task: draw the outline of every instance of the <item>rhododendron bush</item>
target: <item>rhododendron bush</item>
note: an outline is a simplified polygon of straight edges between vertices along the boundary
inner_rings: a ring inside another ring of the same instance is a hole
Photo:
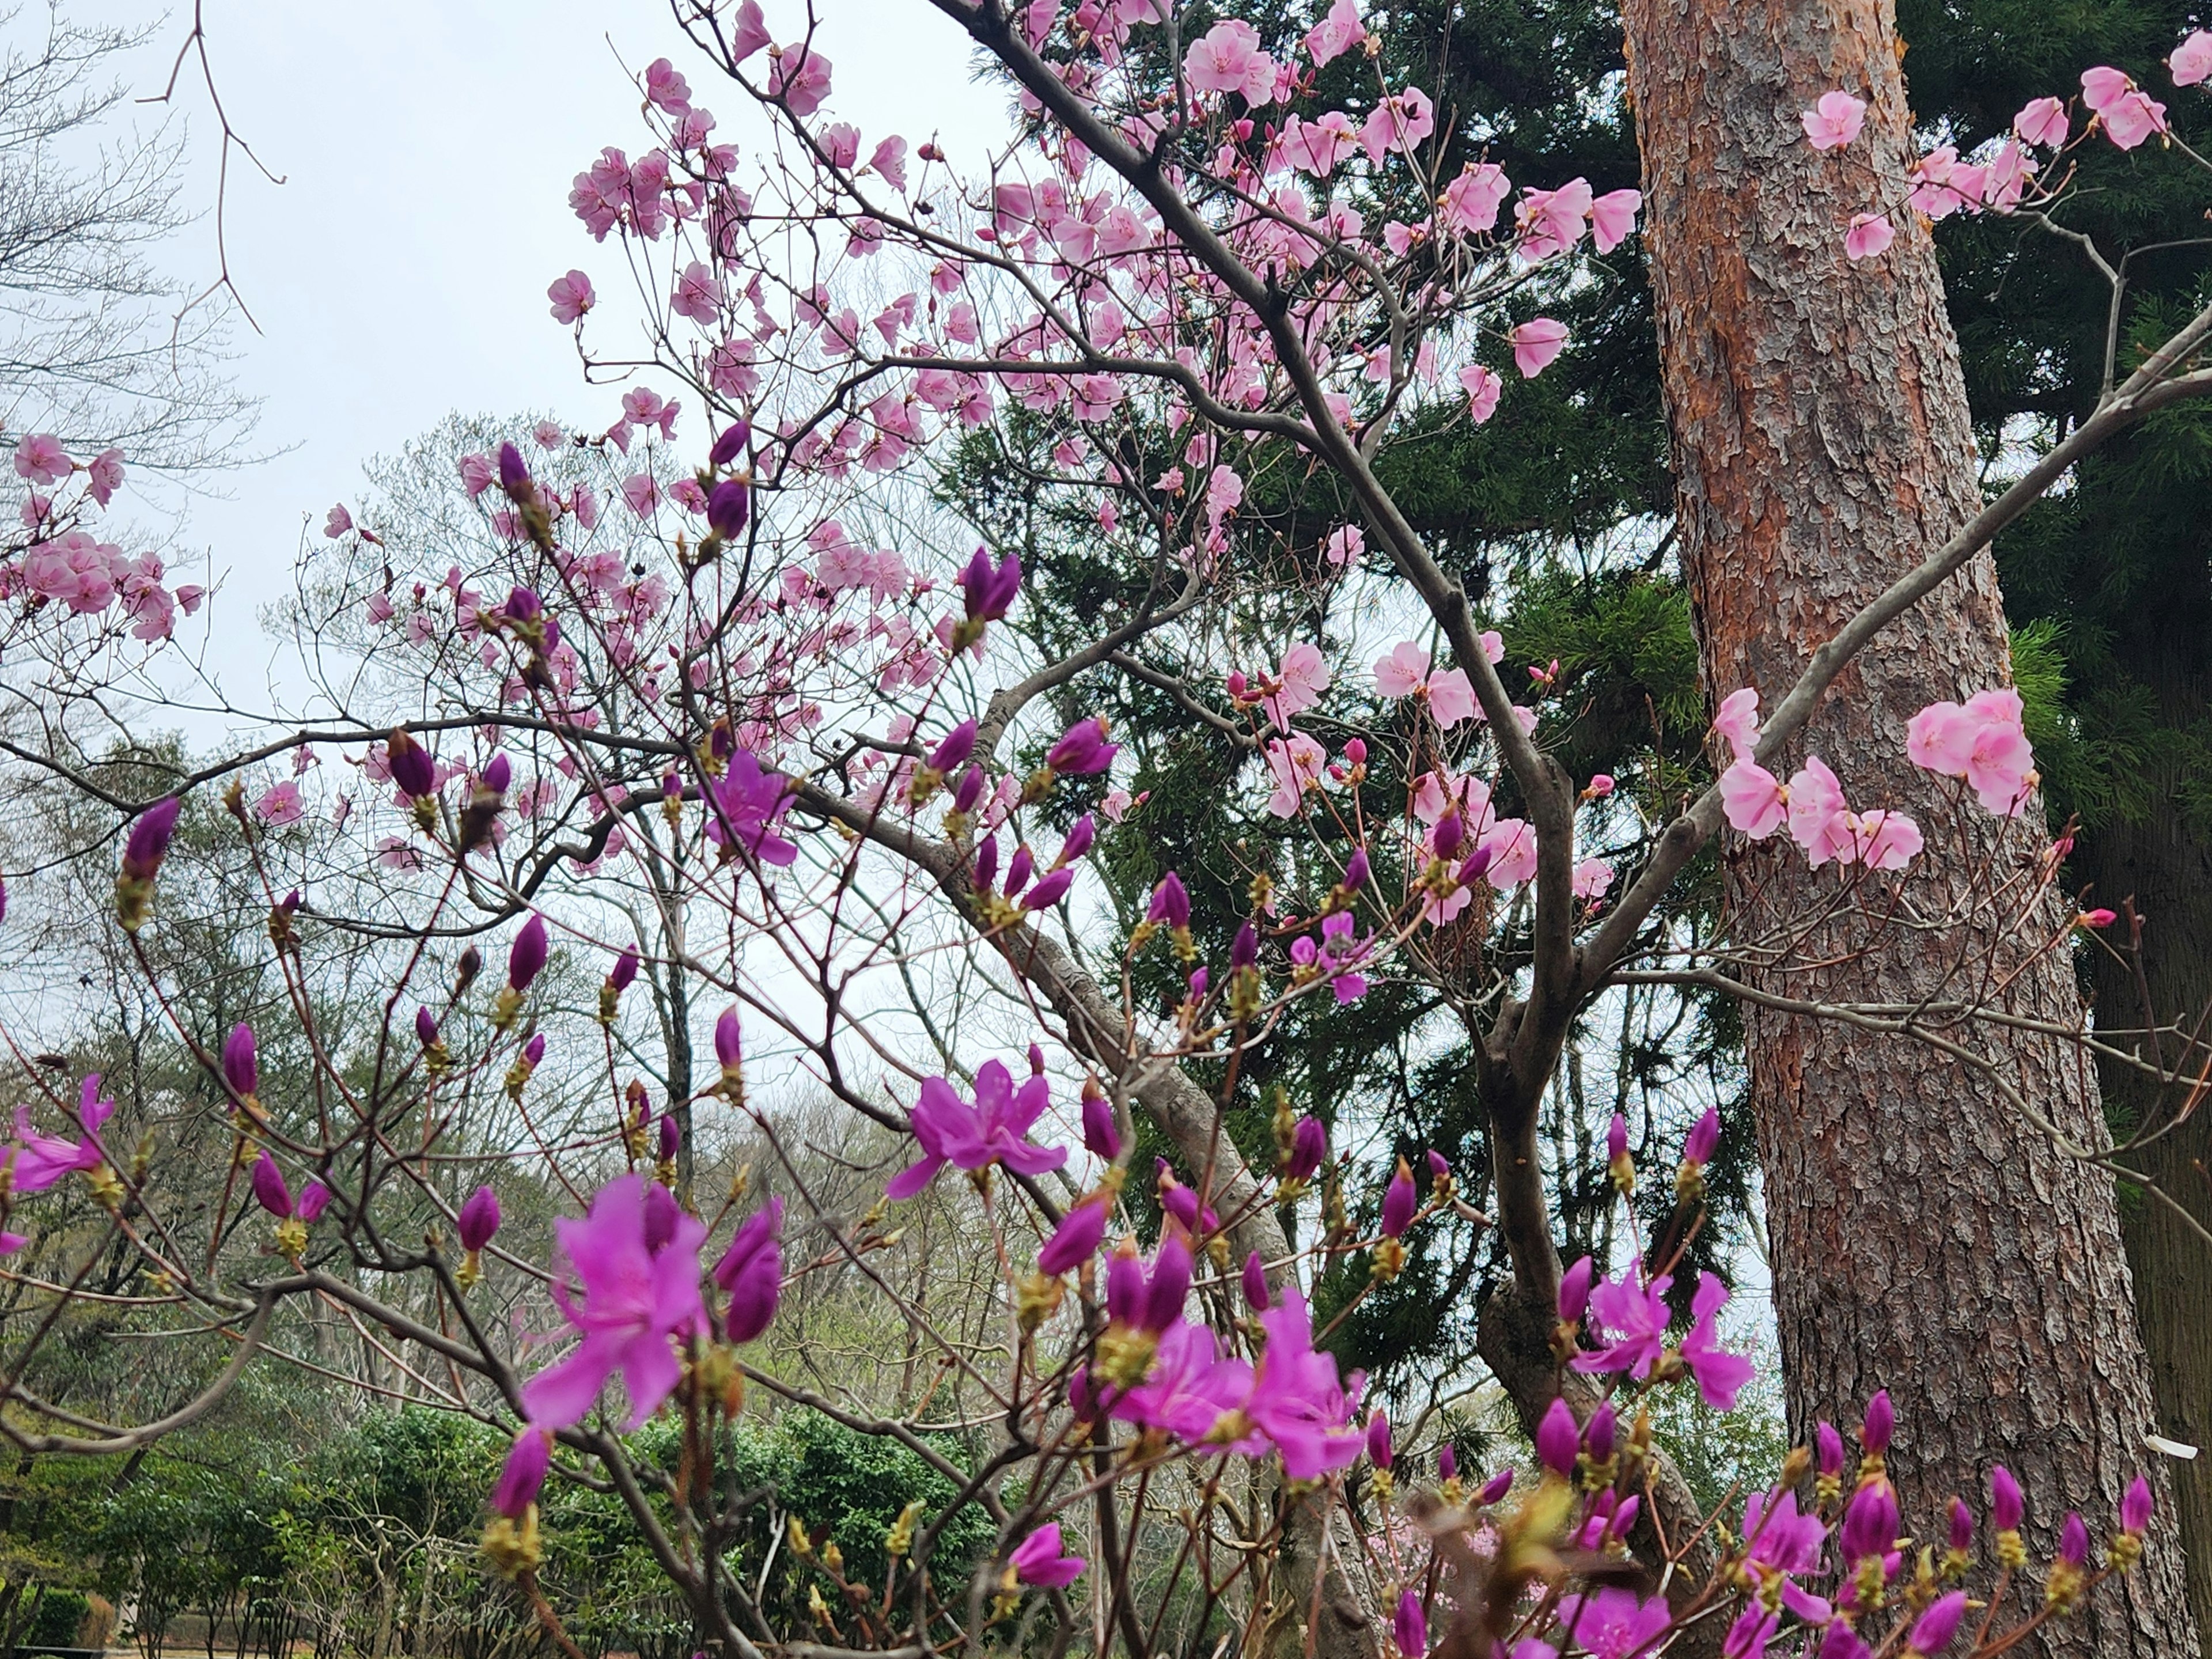
[[[1727,1285],[1689,1262],[1719,1119],[1689,1126],[1658,1231],[1624,1209],[1612,1260],[1560,1262],[1550,1185],[1591,1175],[1545,1150],[1545,1102],[1573,1029],[1637,988],[1750,994],[1743,965],[1793,962],[1802,933],[1737,938],[1671,920],[1660,903],[1717,837],[1787,838],[1856,928],[1947,927],[1972,944],[1952,1000],[1921,1007],[1792,1003],[1984,1067],[1997,1109],[2037,1121],[2033,1095],[1975,1048],[2016,964],[2111,919],[2052,890],[2063,844],[2022,869],[1966,868],[1955,825],[2040,810],[2020,696],[1996,684],[1898,718],[1897,745],[1947,787],[1947,821],[1915,821],[1796,741],[1849,661],[2106,435],[2209,385],[2204,314],[2116,380],[2104,408],[1780,685],[1720,689],[1705,781],[1566,776],[1547,746],[1579,695],[1559,661],[1520,663],[1381,482],[1378,458],[1438,425],[1501,420],[1569,343],[1546,308],[1633,234],[1638,198],[1443,156],[1431,94],[1385,75],[1352,0],[1274,35],[1151,0],[937,6],[1019,91],[1021,133],[993,156],[868,129],[798,13],[684,3],[696,56],[643,72],[644,127],[577,173],[578,262],[546,295],[608,399],[605,428],[492,434],[454,459],[468,532],[404,537],[374,501],[330,509],[291,613],[316,690],[289,721],[149,796],[52,761],[123,828],[113,914],[174,1036],[198,1057],[228,1158],[210,1205],[172,1207],[155,1141],[123,1139],[99,1078],[53,1078],[18,1114],[1,1212],[14,1281],[55,1317],[7,1358],[1,1431],[27,1452],[122,1453],[213,1407],[263,1348],[307,1360],[309,1318],[337,1321],[422,1397],[513,1430],[483,1551],[564,1644],[537,1501],[549,1479],[611,1485],[714,1652],[945,1651],[1018,1639],[1151,1651],[1169,1605],[1193,1602],[1206,1643],[1630,1659],[1675,1636],[1735,1655],[1995,1652],[2128,1571],[2153,1526],[2154,1474],[2114,1492],[2021,1493],[1995,1468],[1988,1508],[1899,1515],[1886,1395],[1869,1401],[1855,1461],[1828,1425],[1763,1486],[1702,1513],[1654,1434],[1648,1402],[1669,1389],[1727,1413],[1750,1376],[1721,1328]],[[1340,1370],[1330,1336],[1420,1239],[1493,1230],[1536,1326],[1506,1386],[1534,1449],[1527,1468],[1459,1473],[1449,1440]],[[1485,1166],[1381,1158],[1277,1092],[1269,1145],[1228,1131],[1241,1070],[1308,998],[1345,1006],[1414,986],[1476,1039]],[[954,1482],[951,1509],[901,1515],[870,1577],[789,1515],[791,1570],[810,1574],[805,1628],[770,1628],[730,1542],[763,1498],[725,1480],[732,1421],[797,1405],[902,1443]],[[26,539],[5,568],[13,652],[82,674],[137,670],[201,597],[94,535],[121,467],[29,435],[16,447]],[[191,800],[250,853],[282,1001],[202,1030],[155,956],[179,816]],[[1835,231],[1874,260],[1899,212],[2044,213],[2068,142],[2145,143],[2161,106],[2097,69],[1984,161],[1935,151]],[[102,1295],[171,1333],[218,1331],[233,1351],[200,1392],[139,1424],[101,1421],[42,1393],[40,1346],[100,1258],[133,1263]],[[1238,868],[1126,873],[1145,852],[1146,770],[1115,714],[1138,689],[1235,749]],[[765,1353],[787,1292],[812,1279],[874,1301],[936,1376],[890,1413],[796,1382]],[[986,453],[1087,546],[1095,606],[1073,650],[1041,649],[1035,546],[945,485],[953,453]],[[951,1324],[895,1267],[921,1212],[953,1214],[982,1289],[977,1328]],[[828,1202],[787,1113],[801,1091],[834,1102],[864,1202]],[[1804,111],[1805,141],[1849,165],[1864,106],[1838,88]],[[955,1570],[932,1553],[956,1513],[981,1507],[997,1531],[988,1559]],[[329,962],[374,947],[374,1014],[330,1012]],[[1243,895],[1238,926],[1218,940],[1193,928],[1192,879]],[[628,269],[648,316],[644,360],[596,287]],[[41,1237],[54,1188],[76,1176],[100,1219]],[[979,1451],[962,1468],[928,1440],[941,1386]],[[648,1465],[624,1437],[662,1414],[682,1427],[677,1466]],[[549,1238],[502,1220],[525,1182],[561,1209]],[[1606,1176],[1625,1198],[1638,1172],[1617,1119]],[[1170,1565],[1139,1575],[1136,1535],[1164,1528]],[[2202,80],[2212,40],[2176,51],[2175,80]],[[727,1182],[702,1173],[739,1142],[753,1161]]]

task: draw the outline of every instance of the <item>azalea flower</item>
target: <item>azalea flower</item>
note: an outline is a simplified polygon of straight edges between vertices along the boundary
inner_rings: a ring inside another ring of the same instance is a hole
[[[796,846],[775,832],[790,803],[789,781],[783,775],[763,769],[751,752],[740,747],[732,753],[723,776],[711,784],[710,795],[715,809],[707,825],[707,837],[719,846],[740,849],[760,863],[778,867],[788,866],[796,860]]]
[[[1648,1376],[1666,1354],[1665,1334],[1670,1318],[1665,1299],[1674,1280],[1663,1274],[1647,1286],[1641,1285],[1642,1267],[1636,1264],[1620,1281],[1602,1280],[1591,1288],[1589,1310],[1610,1345],[1598,1351],[1577,1355],[1572,1362],[1575,1370],[1587,1373],[1626,1370],[1639,1381]]]
[[[1290,648],[1271,683],[1278,688],[1261,697],[1261,704],[1272,723],[1281,732],[1289,732],[1291,717],[1317,703],[1330,683],[1329,671],[1321,651],[1310,642],[1299,642]]]
[[[678,1385],[682,1370],[672,1339],[706,1328],[697,1253],[707,1232],[703,1222],[680,1211],[665,1188],[632,1173],[612,1180],[594,1197],[586,1218],[556,1220],[556,1248],[582,1287],[579,1300],[565,1275],[556,1274],[551,1288],[561,1313],[583,1340],[571,1354],[524,1382],[521,1401],[531,1422],[548,1431],[572,1426],[589,1413],[608,1380],[619,1370],[631,1407],[625,1431],[639,1428]]]
[[[114,1101],[99,1097],[100,1074],[89,1074],[82,1083],[77,1115],[83,1134],[76,1142],[40,1134],[33,1129],[27,1104],[19,1104],[15,1111],[15,1143],[5,1162],[11,1190],[20,1194],[46,1190],[72,1171],[95,1170],[104,1158],[94,1136],[116,1108]]]
[[[1802,112],[1801,119],[1808,141],[1814,149],[1822,150],[1844,147],[1855,141],[1862,131],[1868,107],[1867,102],[1839,89],[1822,94],[1814,108]]]
[[[1523,378],[1533,379],[1559,356],[1569,336],[1565,325],[1550,318],[1540,317],[1519,325],[1509,331],[1507,337],[1513,349],[1516,363]]]
[[[1574,1642],[1595,1659],[1638,1659],[1650,1653],[1672,1626],[1672,1614],[1663,1595],[1641,1600],[1628,1589],[1611,1586],[1588,1595],[1563,1597],[1557,1615],[1559,1629],[1574,1631]]]
[[[893,1200],[904,1200],[923,1190],[948,1161],[959,1169],[973,1171],[1002,1162],[1017,1173],[1034,1176],[1060,1167],[1069,1155],[1066,1147],[1041,1148],[1024,1138],[1048,1103],[1049,1083],[1042,1075],[1030,1076],[1017,1091],[1005,1064],[994,1060],[985,1062],[975,1074],[976,1099],[973,1107],[963,1103],[944,1077],[925,1079],[911,1116],[912,1128],[925,1156],[891,1180],[885,1192]]]
[[[1041,1588],[1060,1588],[1073,1582],[1088,1566],[1085,1559],[1063,1553],[1061,1528],[1056,1523],[1048,1523],[1030,1534],[1009,1556],[1008,1564],[1020,1582]]]
[[[1253,1375],[1252,1392],[1243,1408],[1256,1429],[1278,1448],[1287,1475],[1293,1480],[1315,1480],[1355,1462],[1364,1446],[1364,1433],[1351,1421],[1351,1406],[1344,1392],[1334,1358],[1312,1350],[1310,1312],[1303,1297],[1294,1286],[1259,1319],[1268,1337]]]
[[[1751,1360],[1720,1348],[1714,1317],[1729,1299],[1729,1292],[1721,1280],[1709,1272],[1702,1273],[1692,1303],[1693,1327],[1680,1347],[1681,1358],[1694,1378],[1705,1404],[1716,1412],[1733,1411],[1737,1394],[1754,1372]]]

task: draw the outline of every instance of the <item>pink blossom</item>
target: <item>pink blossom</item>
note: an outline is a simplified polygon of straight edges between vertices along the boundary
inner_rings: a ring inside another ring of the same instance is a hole
[[[1580,241],[1593,206],[1592,193],[1585,179],[1577,178],[1554,190],[1528,189],[1516,206],[1516,218],[1522,233],[1521,252],[1528,258],[1538,261],[1566,251]]]
[[[1590,216],[1593,241],[1599,253],[1609,252],[1633,232],[1642,200],[1640,191],[1624,188],[1596,198],[1591,204]]]
[[[1255,1365],[1245,1413],[1281,1455],[1285,1474],[1293,1480],[1317,1480],[1356,1461],[1364,1443],[1364,1433],[1352,1423],[1352,1407],[1343,1389],[1334,1358],[1312,1349],[1310,1319],[1305,1302],[1294,1285],[1274,1306],[1259,1316],[1268,1339]]]
[[[1729,694],[1721,703],[1713,724],[1714,732],[1729,741],[1737,760],[1749,760],[1757,746],[1759,728],[1757,715],[1759,695],[1755,689],[1743,688]]]
[[[718,315],[723,297],[720,278],[703,262],[693,261],[687,265],[671,295],[671,310],[703,326],[712,325]]]
[[[1860,135],[1868,107],[1866,102],[1839,89],[1822,94],[1813,109],[1803,111],[1801,118],[1809,143],[1819,151],[1848,146]]]
[[[253,809],[256,817],[272,828],[281,828],[300,821],[305,812],[297,782],[285,779],[269,788],[256,801]]]
[[[1354,0],[1334,0],[1328,13],[1304,37],[1304,45],[1310,59],[1316,67],[1324,65],[1365,38],[1365,29]]]
[[[1282,159],[1293,168],[1326,178],[1354,143],[1358,130],[1342,112],[1331,111],[1310,122],[1294,114],[1287,119],[1278,142]]]
[[[1066,1586],[1081,1575],[1087,1566],[1085,1559],[1063,1553],[1061,1528],[1056,1523],[1048,1523],[1030,1534],[1008,1557],[1008,1563],[1019,1582],[1041,1588],[1055,1589]]]
[[[1924,848],[1923,836],[1914,820],[1894,811],[1875,810],[1862,815],[1854,827],[1856,858],[1869,868],[1880,871],[1901,870]]]
[[[1482,365],[1475,364],[1461,369],[1458,379],[1470,397],[1469,413],[1472,422],[1478,425],[1486,422],[1495,412],[1502,396],[1504,382],[1495,372]]]
[[[1408,154],[1434,131],[1433,106],[1426,94],[1418,87],[1407,87],[1403,92],[1386,96],[1370,114],[1361,130],[1362,142],[1372,161],[1380,166],[1383,154],[1393,151]]]
[[[1184,72],[1191,85],[1200,92],[1240,93],[1249,105],[1256,106],[1271,101],[1275,74],[1273,60],[1260,47],[1258,32],[1249,23],[1231,19],[1217,24],[1192,46],[1185,59]]]
[[[1748,759],[1739,758],[1723,772],[1719,781],[1724,812],[1732,827],[1755,840],[1764,840],[1780,826],[1786,815],[1787,803],[1781,787],[1771,774]]]
[[[1297,816],[1304,792],[1317,787],[1327,764],[1327,751],[1312,738],[1298,732],[1287,738],[1270,738],[1263,751],[1269,776],[1274,787],[1266,807],[1270,815],[1285,819]]]
[[[572,269],[564,276],[555,280],[547,289],[551,314],[556,321],[564,325],[574,325],[596,304],[596,295],[588,276],[580,270]]]
[[[1789,780],[1787,821],[1790,836],[1804,849],[1815,869],[1833,859],[1848,862],[1854,851],[1847,805],[1839,782],[1832,770],[1816,756]]]
[[[1503,170],[1492,162],[1469,163],[1445,188],[1439,201],[1439,216],[1445,230],[1456,234],[1484,234],[1495,230],[1498,212],[1511,185]]]
[[[111,447],[103,451],[87,465],[87,491],[103,509],[108,506],[113,495],[122,486],[124,477],[121,449]]]
[[[1040,1148],[1025,1138],[1048,1103],[1049,1084],[1042,1074],[1030,1076],[1017,1091],[1004,1063],[992,1059],[975,1072],[975,1103],[971,1106],[962,1101],[948,1080],[941,1077],[925,1079],[909,1121],[924,1156],[887,1184],[886,1196],[896,1200],[908,1198],[924,1189],[946,1163],[971,1172],[1001,1162],[1018,1174],[1038,1175],[1060,1167],[1068,1156],[1066,1147]]]
[[[1563,1597],[1556,1616],[1560,1630],[1574,1629],[1576,1644],[1595,1659],[1641,1659],[1652,1653],[1673,1626],[1673,1616],[1664,1595],[1656,1595],[1641,1601],[1631,1589],[1608,1587],[1592,1595]]]
[[[2108,137],[2122,150],[2136,149],[2154,132],[2166,131],[2166,106],[2151,99],[2139,90],[2131,90],[2099,112]]]
[[[1410,696],[1422,690],[1431,662],[1430,654],[1413,641],[1405,641],[1394,647],[1390,652],[1374,664],[1373,671],[1379,693],[1385,697],[1397,698]]]
[[[2118,101],[2135,87],[2132,79],[2121,71],[2110,66],[2100,65],[2083,71],[2080,78],[2085,104],[2094,112],[2101,112]]]
[[[2212,33],[2201,29],[2191,33],[2167,59],[2174,83],[2179,87],[2198,84],[2212,76]]]
[[[28,434],[20,441],[15,453],[15,467],[17,476],[37,486],[51,485],[69,474],[74,467],[57,437],[51,434]]]
[[[1854,261],[1880,255],[1892,245],[1895,234],[1893,228],[1885,216],[1863,213],[1853,216],[1844,237],[1844,249],[1848,258]]]
[[[1534,378],[1561,353],[1569,334],[1564,324],[1550,318],[1540,317],[1517,325],[1506,336],[1513,349],[1516,366],[1524,378]]]
[[[1593,858],[1578,861],[1572,869],[1572,890],[1576,896],[1593,900],[1601,897],[1608,890],[1614,878],[1615,872],[1613,866],[1606,860]]]
[[[1261,698],[1262,704],[1270,720],[1279,731],[1289,732],[1291,717],[1317,703],[1331,679],[1323,653],[1311,643],[1301,641],[1286,653],[1274,678],[1280,689]]]
[[[2057,98],[2047,96],[2033,100],[2018,112],[2014,123],[2014,131],[2024,143],[2056,149],[2063,146],[2068,136],[2069,123],[2066,103]]]
[[[480,495],[494,480],[495,471],[489,458],[480,453],[471,453],[461,457],[456,465],[466,492],[472,499]]]
[[[2023,708],[2018,690],[2003,688],[1977,693],[1963,705],[1939,702],[1923,709],[1908,723],[1907,753],[1915,764],[1940,774],[1966,778],[1986,810],[2005,816],[2019,816],[2036,781],[2032,748],[2022,728]]]
[[[342,503],[332,507],[327,513],[323,533],[327,539],[340,539],[353,528],[353,521],[348,510]]]
[[[1437,671],[1430,676],[1426,689],[1431,714],[1440,728],[1448,730],[1463,720],[1479,716],[1479,707],[1469,678],[1463,669],[1453,668]]]
[[[787,46],[770,70],[768,88],[770,97],[781,97],[793,115],[803,118],[814,113],[830,93],[832,61],[805,42]]]
[[[1524,821],[1515,817],[1498,819],[1480,842],[1477,851],[1488,856],[1484,873],[1492,887],[1502,892],[1528,881],[1537,873],[1538,848],[1533,828]]]
[[[619,1369],[632,1407],[625,1428],[640,1427],[678,1385],[682,1370],[671,1339],[707,1328],[697,1253],[707,1232],[703,1222],[678,1210],[667,1190],[632,1173],[613,1179],[595,1195],[586,1218],[555,1221],[558,1250],[583,1286],[583,1300],[574,1299],[566,1274],[553,1279],[554,1297],[568,1324],[583,1338],[576,1351],[523,1383],[522,1402],[532,1423],[550,1431],[574,1425],[589,1413],[609,1378]]]
[[[1364,532],[1357,526],[1344,526],[1332,532],[1324,545],[1324,557],[1332,567],[1345,568],[1356,563],[1364,551]]]
[[[1670,1319],[1665,1299],[1674,1280],[1664,1274],[1646,1286],[1642,1282],[1641,1265],[1633,1265],[1621,1281],[1602,1280],[1591,1289],[1589,1310],[1607,1345],[1599,1351],[1578,1354],[1572,1362],[1573,1370],[1588,1373],[1626,1370],[1639,1381],[1648,1376],[1666,1352],[1665,1334]]]
[[[1721,1349],[1715,1323],[1716,1316],[1729,1299],[1729,1291],[1720,1279],[1710,1273],[1701,1273],[1692,1304],[1693,1325],[1680,1350],[1683,1361],[1690,1370],[1705,1404],[1715,1412],[1732,1412],[1738,1392],[1751,1378],[1754,1369],[1751,1360]]]

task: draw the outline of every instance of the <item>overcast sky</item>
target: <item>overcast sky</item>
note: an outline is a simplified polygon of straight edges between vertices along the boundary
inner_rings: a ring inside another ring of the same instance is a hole
[[[204,0],[204,13],[218,88],[234,127],[284,184],[272,186],[234,157],[226,221],[231,272],[262,331],[239,328],[239,384],[266,401],[258,442],[282,455],[220,481],[225,498],[189,502],[180,545],[205,551],[226,580],[231,625],[285,586],[304,523],[358,492],[363,459],[394,450],[453,410],[494,414],[544,409],[576,425],[603,428],[615,417],[617,391],[584,388],[568,334],[549,317],[545,286],[573,265],[587,270],[609,301],[629,289],[617,244],[594,245],[565,204],[570,180],[606,144],[641,151],[639,99],[627,74],[665,54],[690,73],[695,96],[744,142],[741,94],[718,92],[662,0],[381,0],[371,5],[276,0]],[[831,111],[876,136],[938,134],[955,160],[971,165],[1005,131],[1006,100],[973,84],[958,34],[923,0],[819,0],[821,46],[836,65]],[[217,271],[213,214],[219,132],[204,91],[186,79],[177,100],[190,125],[192,185],[208,214],[168,254],[180,276],[204,281]],[[122,70],[136,90],[156,92],[188,27],[190,6],[170,12],[147,0],[69,0],[70,15],[87,22],[166,22]],[[798,0],[767,0],[777,39],[796,38],[805,14]],[[33,0],[16,27],[42,21]]]

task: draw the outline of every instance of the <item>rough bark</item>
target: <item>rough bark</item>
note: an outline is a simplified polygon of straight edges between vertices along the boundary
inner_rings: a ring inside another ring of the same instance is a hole
[[[2193,831],[2178,798],[2185,782],[2170,754],[2156,757],[2148,809],[2139,817],[2100,823],[2079,842],[2074,868],[2094,884],[2096,903],[2114,905],[2130,896],[2143,921],[2141,988],[2130,963],[2102,950],[2094,954],[2097,1023],[2117,1030],[2143,1025],[2143,988],[2157,1018],[2189,1022],[2212,1000],[2212,845]],[[2168,1206],[2124,1190],[2122,1224],[2133,1272],[2161,1435],[2200,1448],[2212,1445],[2212,1323],[2203,1315],[2203,1284],[2212,1255],[2201,1236]],[[2160,725],[2185,732],[2212,713],[2212,665],[2205,656],[2209,596],[2201,589],[2140,608],[2119,646],[2136,678],[2156,690]],[[2203,1225],[2212,1226],[2212,1188],[2204,1171],[2212,1158],[2212,1109],[2201,1109],[2172,1133],[2128,1158]],[[2176,1508],[2187,1559],[2190,1599],[2202,1635],[2212,1624],[2212,1453],[2173,1467]],[[2187,1095],[2122,1063],[2107,1063],[2100,1074],[2116,1121],[2130,1128],[2167,1123]],[[2169,1039],[2157,1051],[2165,1066],[2173,1066],[2178,1046]],[[2147,1060],[2153,1051],[2140,1042],[2130,1043]]]
[[[1626,0],[1629,83],[1644,149],[1647,233],[1679,485],[1680,538],[1712,689],[1783,690],[1850,613],[1944,540],[1979,507],[1966,401],[1929,237],[1909,223],[1887,255],[1852,265],[1841,249],[1844,225],[1901,178],[1909,126],[1892,8],[1880,0]],[[2107,1525],[2125,1481],[2146,1464],[2151,1400],[2112,1186],[2006,1109],[1985,1082],[1912,1043],[1753,1010],[1747,1019],[1752,1096],[1764,1165],[1788,1411],[1801,1436],[1821,1416],[1850,1424],[1871,1391],[1887,1385],[1899,1406],[1899,1453],[1892,1462],[1910,1529],[1925,1535],[1950,1492],[1984,1491],[1990,1463],[2007,1462],[2029,1488],[2033,1540],[2047,1551],[2069,1505]],[[2034,809],[2014,823],[1949,805],[1949,793],[1905,761],[1904,726],[1917,708],[2004,681],[2009,669],[1994,567],[1985,554],[1893,627],[1839,681],[1806,736],[1862,805],[1894,805],[1942,830],[1908,885],[1917,902],[1940,906],[1972,864],[2008,871],[2039,844]],[[1795,954],[1834,966],[1766,977],[1762,988],[1800,997],[1895,1001],[1929,989],[1988,942],[1948,931],[1892,930],[1869,940],[1847,922],[1816,932]],[[2017,1652],[2147,1656],[2195,1649],[2170,1528],[2124,1590]],[[1728,869],[1738,937],[1811,910],[1838,883],[1790,847],[1735,842]],[[1985,1033],[2018,1085],[2065,1133],[2090,1145],[2103,1135],[2094,1078],[2055,1043]],[[1814,152],[1797,113],[1838,85],[1873,100],[1865,137],[1845,152]],[[2007,1000],[2016,1011],[2067,1019],[2080,1009],[2062,952],[2014,978]]]

